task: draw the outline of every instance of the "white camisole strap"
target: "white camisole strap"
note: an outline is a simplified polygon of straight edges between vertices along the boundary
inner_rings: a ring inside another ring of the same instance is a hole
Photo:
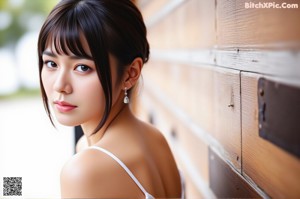
[[[129,169],[121,160],[112,153],[109,151],[105,149],[98,146],[92,146],[88,147],[91,148],[99,150],[104,153],[111,157],[112,158],[123,168],[136,184],[145,195],[146,197],[146,199],[154,199],[154,197],[146,191],[139,181],[138,180]]]
[[[183,175],[181,171],[179,171],[181,182],[181,199],[185,199],[185,180]]]

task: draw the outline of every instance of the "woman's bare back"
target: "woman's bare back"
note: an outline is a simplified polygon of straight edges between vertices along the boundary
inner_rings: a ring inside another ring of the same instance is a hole
[[[122,120],[117,121],[118,125],[112,125],[100,141],[95,145],[107,150],[112,153],[122,161],[130,170],[146,190],[149,193],[155,197],[160,198],[180,198],[181,188],[180,178],[175,161],[168,145],[163,135],[156,129],[150,125],[147,124],[136,119],[132,116],[132,118],[127,118],[126,121]],[[94,178],[102,179],[104,183],[100,183],[103,188],[105,182],[107,185],[105,191],[114,193],[114,195],[101,195],[104,196],[112,196],[117,197],[118,195],[124,197],[125,195],[131,198],[145,198],[142,192],[120,165],[119,167],[117,162],[107,155],[99,151],[88,148],[88,143],[83,136],[79,141],[77,147],[78,152],[75,158],[85,161],[93,160],[91,164],[94,164],[96,172],[98,176]],[[108,170],[113,175],[103,175],[103,172],[107,174]],[[102,172],[97,171],[97,168],[101,168]],[[103,168],[105,163],[107,165],[107,169]],[[78,165],[79,160],[75,161]],[[109,186],[109,184],[113,185],[115,186]],[[92,156],[89,158],[85,157]]]

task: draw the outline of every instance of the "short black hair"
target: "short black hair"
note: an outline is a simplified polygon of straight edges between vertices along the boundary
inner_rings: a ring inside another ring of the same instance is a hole
[[[104,115],[93,133],[101,129],[108,117],[112,106],[112,80],[109,59],[109,54],[113,55],[117,61],[117,72],[119,82],[126,68],[135,58],[139,57],[146,63],[149,57],[149,44],[146,37],[147,33],[145,25],[141,14],[138,8],[129,0],[61,0],[52,10],[41,28],[38,40],[38,47],[39,69],[40,84],[44,106],[52,124],[53,122],[49,108],[48,99],[46,95],[42,81],[41,74],[43,66],[42,54],[49,43],[53,43],[56,51],[60,54],[68,54],[72,53],[77,56],[91,57],[95,63],[99,79],[102,86],[105,97],[105,108]],[[81,42],[82,35],[86,39],[91,53],[90,56],[84,49]]]

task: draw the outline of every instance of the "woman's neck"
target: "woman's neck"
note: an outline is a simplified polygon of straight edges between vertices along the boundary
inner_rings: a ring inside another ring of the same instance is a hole
[[[125,118],[132,114],[129,106],[122,103],[118,103],[117,107],[113,107],[109,116],[107,120],[100,130],[93,134],[92,133],[96,127],[96,125],[88,124],[82,124],[81,126],[83,130],[84,134],[84,136],[86,136],[88,142],[88,146],[91,146],[99,142],[103,137],[107,131],[110,127],[116,124],[125,116]]]

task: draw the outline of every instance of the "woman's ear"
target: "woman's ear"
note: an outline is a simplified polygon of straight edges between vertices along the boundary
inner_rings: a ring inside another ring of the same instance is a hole
[[[130,89],[132,87],[136,84],[141,74],[141,72],[143,65],[143,60],[139,57],[138,57],[134,59],[130,65],[126,70],[125,73],[124,88]]]

